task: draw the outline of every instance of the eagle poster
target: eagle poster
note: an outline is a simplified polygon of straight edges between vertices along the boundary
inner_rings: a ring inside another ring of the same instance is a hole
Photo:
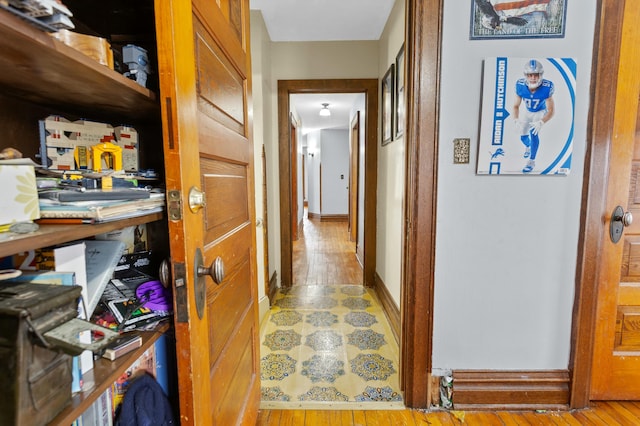
[[[577,64],[574,58],[522,58],[498,57],[484,59],[484,74],[477,168],[477,174],[502,175],[568,175],[571,168],[573,146]]]
[[[564,37],[567,0],[471,0],[471,16],[470,39],[521,38],[539,38]]]

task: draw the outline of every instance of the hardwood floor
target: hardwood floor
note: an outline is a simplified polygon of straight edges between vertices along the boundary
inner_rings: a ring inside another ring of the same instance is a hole
[[[339,426],[374,425],[387,426],[404,425],[408,426],[429,425],[463,425],[495,426],[526,425],[580,425],[635,426],[640,425],[640,402],[623,401],[625,402],[594,402],[591,408],[582,410],[545,412],[458,412],[410,410],[355,410],[351,411],[321,410],[260,410],[256,426],[309,426],[324,425]]]
[[[298,240],[293,242],[293,285],[323,285],[362,284],[363,280],[362,268],[355,255],[355,242],[349,242],[347,221],[327,221],[323,222],[315,218],[310,221],[305,213],[303,223],[303,228]]]
[[[601,402],[592,402],[592,407],[583,410],[538,412],[526,411],[517,412],[501,411],[490,412],[432,411],[406,409],[402,410],[260,410],[256,426],[305,426],[328,425],[334,426],[365,425],[405,425],[409,426],[428,425],[498,425],[502,426],[519,425],[614,425],[635,426],[640,425],[640,402],[628,401],[617,401]],[[308,220],[305,214],[302,233],[299,240],[293,242],[293,285],[317,285],[362,284],[362,269],[355,256],[355,243],[348,242],[347,222],[322,222],[318,219]]]

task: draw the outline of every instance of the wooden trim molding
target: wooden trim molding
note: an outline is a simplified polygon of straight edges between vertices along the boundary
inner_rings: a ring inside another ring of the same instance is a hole
[[[340,214],[321,214],[321,221],[328,222],[348,222],[348,215]]]
[[[363,248],[361,244],[358,244],[356,241],[356,257],[362,268],[363,266],[363,261],[364,257]]]
[[[453,400],[454,410],[523,410],[548,409],[567,410],[569,406],[569,386],[570,382],[568,370],[526,371],[465,370],[455,370],[453,374]]]
[[[435,282],[434,271],[436,244],[436,220],[439,106],[443,0],[406,0],[406,18],[405,53],[407,70],[406,83],[407,106],[405,139],[406,145],[406,162],[404,243],[403,252],[401,316],[401,387],[404,393],[405,404],[412,408],[430,408],[430,373],[432,368],[433,300]]]
[[[600,0],[597,7],[596,26],[594,34],[593,62],[591,80],[590,107],[587,132],[586,154],[584,167],[580,230],[578,245],[575,298],[573,313],[570,360],[568,365],[572,376],[570,408],[584,408],[589,406],[594,345],[595,340],[597,295],[599,282],[598,273],[598,263],[593,260],[599,258],[604,239],[602,214],[606,211],[608,175],[609,166],[608,162],[611,145],[615,138],[612,133],[616,98],[616,92],[625,2],[614,0]]]
[[[363,276],[365,285],[373,286],[375,269],[376,251],[376,219],[378,131],[378,79],[323,79],[321,80],[278,80],[278,122],[279,164],[280,222],[281,241],[280,245],[281,261],[281,284],[284,289],[292,286],[292,258],[291,205],[292,201],[291,170],[291,145],[289,135],[289,94],[307,93],[364,93],[366,109],[364,162],[365,166],[364,187],[364,245]]]
[[[397,343],[400,344],[400,311],[383,281],[377,273],[375,275],[375,284],[374,289],[386,316],[390,323],[391,328]]]
[[[268,283],[268,291],[267,295],[269,300],[270,306],[272,306],[277,292],[277,271],[274,271]]]

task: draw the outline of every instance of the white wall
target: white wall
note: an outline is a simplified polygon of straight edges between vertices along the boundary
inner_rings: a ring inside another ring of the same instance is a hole
[[[267,158],[273,155],[273,150],[277,151],[277,145],[273,148],[271,127],[273,118],[270,107],[271,95],[274,91],[271,78],[270,59],[270,44],[268,34],[261,13],[251,12],[252,83],[253,105],[253,124],[255,191],[256,195],[255,204],[257,221],[264,221],[263,184],[262,150],[263,144],[267,151]],[[258,296],[261,320],[268,313],[269,303],[265,290],[265,284],[275,269],[272,261],[268,270],[269,277],[264,277],[264,246],[263,229],[260,225],[256,230],[256,245]],[[268,220],[270,225],[279,220],[279,212],[277,204],[277,192],[270,190],[268,196]],[[269,259],[274,259],[276,248],[279,252],[279,242],[280,236],[269,233],[270,244],[268,250]],[[269,189],[277,188],[278,180],[278,173],[268,170],[267,185]]]
[[[304,154],[305,138],[302,133],[301,121],[298,119],[296,122],[296,139],[297,147],[296,145],[297,159],[296,165],[297,181],[297,194],[296,198],[297,204],[297,224],[302,223],[304,215],[304,187],[303,189],[304,181],[304,160],[305,162]]]
[[[323,79],[378,78],[378,41],[290,42],[271,42],[265,28],[264,34],[259,35],[264,39],[261,43],[268,45],[269,63],[269,91],[264,93],[266,103],[262,106],[269,111],[269,123],[265,121],[264,140],[268,141],[267,150],[269,236],[269,263],[270,271],[279,271],[281,264],[280,250],[279,195],[279,165],[277,111],[277,81],[296,79]],[[261,13],[252,11],[251,30],[254,34],[254,14],[259,15],[262,21]],[[278,273],[278,283],[282,274]]]
[[[307,152],[313,153],[313,156],[307,156],[307,170],[308,191],[307,195],[308,205],[308,213],[317,215],[321,215],[320,190],[320,171],[321,155],[320,130],[315,130],[310,132],[306,135],[307,139]]]
[[[322,215],[348,215],[349,155],[349,131],[338,129],[326,129],[321,131],[321,142],[322,146],[321,153],[322,175]]]
[[[377,49],[378,41],[335,41],[331,42],[273,42],[271,52],[272,77],[274,81],[290,79],[331,79],[354,78],[377,78],[378,54]]]
[[[569,2],[565,38],[514,40],[469,40],[468,7],[461,9],[459,1],[445,1],[440,104],[438,183],[433,352],[433,374],[440,375],[451,369],[564,369],[568,366],[581,191],[587,122],[592,44],[596,0]],[[475,170],[478,137],[482,66],[483,58],[495,56],[528,57],[574,57],[578,65],[574,148],[571,174],[567,176],[477,176]],[[453,138],[471,137],[471,163],[464,165],[453,165]]]
[[[377,238],[376,261],[376,271],[397,305],[400,306],[402,260],[403,246],[403,216],[405,165],[405,146],[404,137],[400,138],[378,149],[378,157]],[[405,0],[396,0],[379,43],[379,55],[378,78],[382,79],[391,64],[395,63],[396,57],[404,41]]]

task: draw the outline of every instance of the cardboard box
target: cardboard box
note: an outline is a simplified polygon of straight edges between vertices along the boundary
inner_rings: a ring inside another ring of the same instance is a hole
[[[114,143],[122,148],[122,158],[123,170],[129,172],[140,170],[139,169],[138,136],[137,132],[134,128],[127,126],[118,126],[114,128],[115,137],[115,141]]]
[[[34,167],[30,165],[0,165],[0,186],[3,192],[3,206],[0,210],[0,226],[23,221],[31,221],[40,218],[40,214]]]
[[[114,68],[113,55],[110,44],[106,39],[102,38],[70,31],[65,29],[63,29],[51,34],[55,38],[81,52],[95,60],[101,64],[113,69]]]

